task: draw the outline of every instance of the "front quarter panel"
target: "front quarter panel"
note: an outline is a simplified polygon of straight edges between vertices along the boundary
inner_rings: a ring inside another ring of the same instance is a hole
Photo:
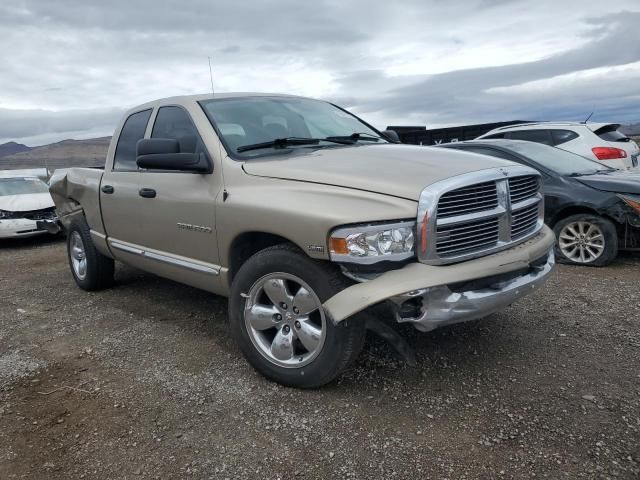
[[[410,219],[415,219],[417,211],[417,202],[360,190],[313,183],[251,176],[244,173],[240,162],[232,162],[225,170],[226,200],[222,200],[218,208],[218,231],[221,260],[228,263],[232,243],[239,235],[249,232],[264,232],[284,237],[298,246],[313,258],[328,259],[327,242],[329,232],[340,225]]]

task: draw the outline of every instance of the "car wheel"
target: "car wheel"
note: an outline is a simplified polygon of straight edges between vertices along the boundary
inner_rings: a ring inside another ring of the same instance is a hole
[[[114,269],[114,260],[101,254],[96,248],[90,234],[89,228],[84,218],[73,219],[70,225],[67,234],[67,250],[70,268],[76,284],[81,288],[88,291],[98,290],[109,286],[113,283]]]
[[[258,371],[268,378],[284,385],[302,388],[318,387],[335,379],[360,353],[365,339],[365,325],[362,319],[354,318],[334,325],[322,309],[322,303],[348,285],[338,270],[311,259],[292,245],[278,245],[258,252],[242,265],[233,280],[229,302],[229,315],[232,334],[249,363]]]
[[[572,264],[594,266],[604,266],[610,264],[617,255],[618,248],[617,233],[615,226],[610,220],[596,215],[584,214],[576,214],[561,220],[555,225],[554,230],[557,239],[556,250],[558,261]]]

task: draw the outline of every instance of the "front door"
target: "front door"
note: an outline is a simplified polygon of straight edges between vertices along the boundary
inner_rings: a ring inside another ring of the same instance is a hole
[[[215,227],[215,210],[216,198],[222,190],[221,174],[215,170],[212,174],[168,171],[138,170],[126,177],[132,181],[116,186],[127,199],[121,201],[122,215],[128,219],[127,231],[110,233],[110,245],[115,256],[148,271],[188,284],[215,291],[219,264]],[[181,153],[198,153],[209,156],[189,115],[181,106],[159,107],[151,132],[151,138],[169,138],[178,140]]]

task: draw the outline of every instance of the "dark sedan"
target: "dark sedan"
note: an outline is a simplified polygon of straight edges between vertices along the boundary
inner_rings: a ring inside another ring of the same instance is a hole
[[[452,148],[500,158],[531,166],[542,174],[545,200],[545,221],[554,231],[558,240],[556,251],[559,261],[582,265],[605,266],[615,258],[619,249],[640,250],[640,175],[619,171],[575,154],[545,145],[515,140],[476,140],[442,145],[443,148]]]

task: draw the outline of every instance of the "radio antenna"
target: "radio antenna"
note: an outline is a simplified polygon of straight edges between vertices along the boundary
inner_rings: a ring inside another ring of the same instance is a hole
[[[594,113],[595,112],[591,112],[584,121],[583,123],[586,124],[591,117]]]
[[[208,55],[208,59],[210,78],[211,85],[212,97],[214,94],[214,89],[212,72],[211,59],[210,55],[209,57]]]

